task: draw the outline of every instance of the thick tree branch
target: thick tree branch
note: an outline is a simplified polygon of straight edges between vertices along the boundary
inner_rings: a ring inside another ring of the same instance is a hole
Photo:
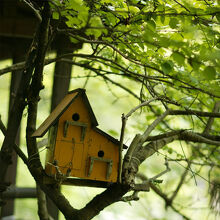
[[[181,136],[186,140],[190,139],[192,142],[192,140],[196,142],[200,141],[203,143],[211,144],[220,145],[220,142],[211,141],[204,138],[200,136],[195,135],[193,132],[185,131],[183,131],[178,134],[151,142],[147,144],[147,145],[143,147],[139,147],[139,150],[134,152],[131,159],[129,166],[129,173],[125,173],[128,182],[129,182],[133,181],[136,174],[138,170],[139,165],[146,159],[152,155],[164,146],[174,141],[179,139],[179,136]]]
[[[31,85],[29,89],[28,98],[28,112],[26,132],[26,138],[28,155],[29,169],[36,181],[43,172],[43,168],[41,164],[40,158],[36,141],[37,140],[30,135],[34,132],[36,128],[37,108],[38,103],[39,99],[39,91],[43,88],[42,83],[43,75],[44,61],[46,53],[47,48],[48,36],[49,27],[51,14],[50,7],[48,3],[49,2],[45,2],[42,14],[43,19],[40,25],[39,30],[40,33],[39,38],[39,47],[36,59],[35,66],[35,70],[33,76]],[[38,213],[41,220],[49,220],[49,215],[47,211],[46,202],[44,192],[40,188],[40,184],[39,186],[37,182],[38,209]]]
[[[219,146],[220,144],[220,136],[208,135],[207,135],[203,133],[196,133],[189,130],[177,130],[175,131],[167,132],[163,134],[154,136],[150,136],[145,140],[148,141],[154,141],[159,140],[164,138],[169,137],[176,135],[180,136],[179,137],[178,140],[183,140],[191,142],[200,143],[204,143],[212,145],[216,145]]]
[[[211,117],[220,118],[220,113],[210,112],[206,112],[194,110],[188,109],[186,110],[171,110],[169,114],[170,115],[193,115],[203,117]]]
[[[137,166],[139,162],[139,165],[146,159],[152,155],[160,149],[166,145],[173,142],[174,140],[178,140],[178,135],[176,135],[166,138],[164,138],[160,140],[151,142],[145,146],[143,146],[138,152],[137,150],[133,156],[134,158],[133,163],[136,167]],[[136,157],[139,160],[135,160]],[[137,170],[137,167],[136,168]]]
[[[191,132],[193,131],[186,131],[188,130],[185,131],[180,133],[180,139],[182,140],[194,142],[199,143],[203,143],[213,145],[219,146],[220,145],[220,141],[216,141],[208,139],[207,138],[202,136],[202,133],[201,135],[197,133]]]
[[[130,189],[131,188],[127,185],[119,184],[113,184],[102,193],[93,198],[84,208],[79,211],[81,217],[80,220],[92,219],[94,216],[98,215],[100,211],[101,211],[106,207],[112,204],[121,200],[122,196],[126,194]]]
[[[148,106],[151,102],[157,100],[157,98],[155,98],[150,100],[149,100],[142,103],[136,107],[132,109],[129,113],[125,115],[123,113],[122,118],[122,124],[120,138],[120,144],[119,161],[119,181],[121,184],[122,164],[122,153],[123,147],[124,135],[126,124],[127,121],[130,116],[136,111],[140,108],[144,106]],[[134,148],[135,150],[136,145],[133,143],[129,148],[125,158],[126,158],[127,163],[129,164],[131,156],[133,153]]]
[[[44,8],[42,13],[43,19],[41,25],[40,23],[39,32],[40,32],[39,39],[39,48],[36,59],[35,71],[34,72],[31,85],[29,90],[28,97],[28,115],[26,133],[27,133],[26,137],[29,160],[38,160],[38,162],[40,162],[37,145],[36,143],[36,139],[31,137],[32,133],[36,130],[37,104],[38,106],[39,97],[39,93],[43,86],[42,84],[43,76],[44,61],[46,53],[48,39],[48,35],[50,20],[51,13],[50,10],[48,3],[45,3]]]
[[[50,220],[50,218],[47,210],[46,201],[46,197],[44,193],[38,185],[36,186],[37,192],[38,208],[38,215],[40,219],[41,220]]]

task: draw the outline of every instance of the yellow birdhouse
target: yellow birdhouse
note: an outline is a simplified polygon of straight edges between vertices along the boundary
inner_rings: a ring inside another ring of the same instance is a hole
[[[87,97],[84,89],[77,89],[68,93],[49,116],[33,134],[32,137],[42,137],[49,129],[49,137],[47,154],[45,168],[46,173],[50,176],[56,177],[57,172],[62,173],[63,176],[91,180],[110,182],[116,182],[118,176],[119,154],[119,141],[96,127],[98,124]]]

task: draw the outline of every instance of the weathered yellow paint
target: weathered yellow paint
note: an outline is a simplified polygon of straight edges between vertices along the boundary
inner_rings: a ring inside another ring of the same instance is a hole
[[[63,113],[60,117],[57,126],[56,141],[54,144],[54,149],[52,153],[50,151],[50,158],[46,162],[46,172],[50,175],[55,176],[57,171],[52,163],[56,160],[56,164],[61,172],[65,175],[70,170],[69,177],[76,177],[84,179],[97,180],[111,182],[116,182],[118,173],[119,153],[119,149],[118,145],[114,143],[108,138],[97,130],[91,126],[91,118],[81,95],[74,100],[74,101]],[[112,169],[111,174],[107,180],[108,165],[110,165],[105,161],[112,161]],[[79,126],[74,124],[69,124],[65,135],[65,125],[66,121],[77,123],[84,126],[84,127]],[[79,115],[79,119],[74,121],[71,116],[76,113]],[[91,168],[91,158],[99,158],[94,161],[92,169]],[[84,132],[84,136],[82,139],[82,132]],[[91,169],[91,172],[89,176],[89,169]]]

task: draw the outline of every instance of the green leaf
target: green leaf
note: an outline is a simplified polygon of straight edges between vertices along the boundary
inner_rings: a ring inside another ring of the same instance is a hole
[[[151,21],[150,19],[147,23],[147,27],[152,31],[155,31],[156,27],[156,25],[155,21],[151,19]]]
[[[93,36],[93,35],[97,38],[98,38],[102,35],[102,31],[98,29],[87,29],[85,32],[86,35],[89,36]]]
[[[162,4],[158,6],[157,9],[158,12],[164,12],[165,9],[163,4]]]
[[[219,23],[220,21],[220,13],[217,13],[216,16],[217,21],[218,20]]]
[[[110,24],[111,25],[113,26],[116,25],[117,21],[117,18],[111,13],[106,13],[106,17],[108,21]]]
[[[172,154],[173,153],[173,149],[172,148],[168,148],[167,150],[169,154]]]
[[[170,63],[172,62],[168,61],[170,62],[164,62],[161,66],[164,73],[167,74],[171,72],[172,70],[172,65]]]
[[[152,42],[153,41],[154,33],[154,32],[149,29],[146,29],[143,35],[144,40],[149,41],[147,42]]]
[[[137,7],[133,6],[129,6],[129,8],[130,12],[134,14],[139,12],[141,10]]]
[[[207,66],[204,70],[203,73],[203,75],[207,80],[211,80],[215,79],[216,73],[216,72],[215,68],[211,66]]]
[[[78,43],[80,42],[76,39],[72,37],[70,37],[70,41],[75,44]]]
[[[193,58],[189,58],[188,61],[188,62],[194,70],[194,71],[198,71],[200,67],[200,64],[197,59]]]
[[[149,21],[151,19],[152,15],[152,13],[151,12],[147,12],[145,15],[144,19],[145,21]]]
[[[96,16],[95,16],[91,18],[89,24],[90,22],[91,27],[103,27],[103,25],[100,17]]]
[[[160,46],[165,47],[171,46],[170,45],[170,39],[169,39],[166,37],[161,37],[160,36],[159,41]]]
[[[161,16],[160,17],[161,23],[164,24],[165,18],[165,16],[163,15]]]
[[[171,18],[169,24],[169,26],[173,29],[174,29],[178,26],[176,25],[180,22],[175,18]]]
[[[58,20],[59,18],[59,13],[57,12],[53,12],[52,17],[54,19]]]
[[[183,65],[185,60],[185,58],[182,54],[178,52],[174,52],[172,55],[172,56],[174,60],[175,61],[176,61],[178,65]]]

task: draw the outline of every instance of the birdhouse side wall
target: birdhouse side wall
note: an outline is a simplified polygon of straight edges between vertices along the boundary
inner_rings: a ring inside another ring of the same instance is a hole
[[[112,142],[112,141],[96,131],[92,129],[87,140],[86,145],[88,146],[88,150],[86,168],[87,178],[90,171],[91,171],[89,178],[92,179],[105,181],[112,182],[116,182],[117,180],[118,173],[119,157],[119,146]],[[91,162],[92,158],[96,158],[93,164],[92,172],[91,169]]]
[[[56,124],[49,129],[48,142],[46,157],[45,165],[45,169],[46,173],[50,175],[52,173],[55,171],[55,167],[50,164],[54,164],[54,154],[56,142],[57,130],[57,124]]]

